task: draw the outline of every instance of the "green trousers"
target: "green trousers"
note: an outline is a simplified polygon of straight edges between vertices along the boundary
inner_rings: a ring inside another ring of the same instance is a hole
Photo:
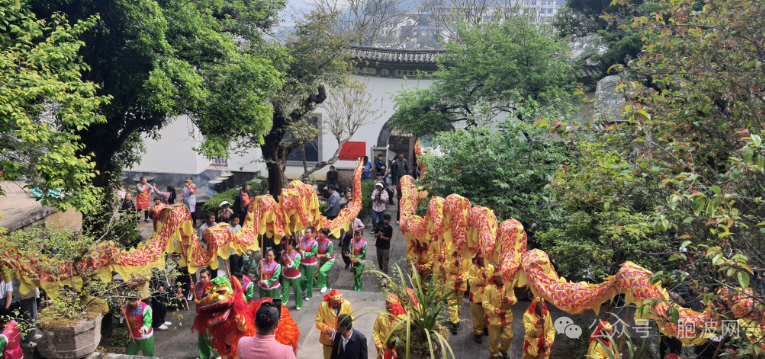
[[[289,291],[291,285],[296,298],[296,308],[303,308],[303,302],[301,286],[302,275],[301,278],[294,279],[290,279],[283,277],[281,279],[282,290],[281,295],[283,305],[287,306],[289,298]]]
[[[137,355],[140,351],[142,354],[142,356],[149,357],[154,357],[154,336],[146,339],[136,339],[135,342],[129,339],[126,351],[126,355]]]
[[[319,269],[319,274],[317,282],[317,287],[322,288],[327,287],[325,288],[331,289],[328,282],[328,273],[330,269],[334,264],[334,260],[330,260],[322,264]]]
[[[204,334],[200,334],[198,338],[198,359],[215,359],[219,356],[214,348],[210,345],[209,331]]]
[[[365,265],[360,263],[354,263],[353,265],[355,278],[354,279],[354,291],[361,291],[362,287],[362,275]]]
[[[300,277],[301,291],[301,298],[302,296],[302,289],[305,289],[307,292],[305,296],[307,298],[312,299],[313,288],[314,284],[313,274],[314,272],[315,266],[308,266],[300,265],[301,279]]]
[[[260,298],[265,298],[265,297],[274,299],[279,298],[281,298],[280,288],[276,288],[268,290],[258,287]]]

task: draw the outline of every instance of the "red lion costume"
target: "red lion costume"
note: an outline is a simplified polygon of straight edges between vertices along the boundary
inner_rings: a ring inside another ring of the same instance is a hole
[[[254,321],[255,313],[264,300],[273,301],[269,298],[264,298],[248,306],[244,298],[242,286],[237,279],[230,283],[228,279],[219,277],[214,279],[208,287],[197,309],[197,314],[191,331],[202,333],[208,331],[211,337],[211,345],[222,358],[238,358],[238,341],[245,336],[253,336],[256,332]],[[299,336],[299,328],[286,307],[282,306],[282,318],[277,328],[275,338],[279,343],[292,346],[296,354]]]

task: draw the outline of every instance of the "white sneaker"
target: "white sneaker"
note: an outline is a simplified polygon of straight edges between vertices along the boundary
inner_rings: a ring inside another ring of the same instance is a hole
[[[310,301],[310,298],[306,297],[305,296],[304,301]]]
[[[296,307],[296,310],[299,311],[303,308],[300,307]]]
[[[397,219],[396,224],[400,224],[400,221],[398,220]]]
[[[323,294],[327,292],[327,287],[322,287],[320,291],[321,294]]]
[[[43,335],[39,333],[37,333],[33,338],[34,340],[38,340],[42,338]]]
[[[28,349],[32,349],[36,347],[38,343],[32,342],[29,343],[22,343],[21,346]]]
[[[163,325],[168,327],[172,326],[172,323],[168,321],[167,321],[163,323]]]
[[[166,325],[162,324],[164,325],[159,326],[157,329],[161,331],[164,331],[169,329]]]

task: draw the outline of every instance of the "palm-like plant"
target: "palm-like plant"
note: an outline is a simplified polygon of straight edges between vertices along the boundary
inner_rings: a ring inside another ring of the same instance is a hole
[[[393,273],[397,274],[398,280],[394,279],[386,274],[375,270],[367,272],[381,276],[388,282],[388,292],[397,295],[402,306],[407,314],[394,324],[385,341],[385,345],[396,350],[400,357],[408,359],[428,356],[433,359],[438,355],[447,358],[447,350],[453,359],[453,352],[445,337],[448,333],[447,329],[439,324],[446,319],[441,313],[448,305],[449,300],[456,294],[454,290],[446,291],[447,285],[435,285],[432,280],[424,284],[422,278],[414,271],[411,276],[398,265],[394,264]],[[416,300],[416,305],[412,298]]]

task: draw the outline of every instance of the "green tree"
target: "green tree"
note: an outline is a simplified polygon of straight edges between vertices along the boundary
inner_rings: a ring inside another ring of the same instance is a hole
[[[82,80],[82,74],[90,69],[77,54],[84,44],[78,37],[95,26],[98,17],[88,17],[71,26],[64,15],[57,14],[47,21],[38,19],[16,0],[0,0],[0,81],[3,85],[0,89],[0,171],[0,180],[13,180],[25,175],[28,189],[39,188],[44,194],[51,190],[64,192],[60,197],[44,196],[41,203],[63,209],[72,206],[84,211],[88,211],[99,193],[91,186],[94,164],[92,156],[86,152],[78,134],[106,121],[99,111],[101,107],[109,103],[110,97],[96,95],[98,88],[94,83]]]
[[[616,67],[639,81],[626,81],[617,88],[627,96],[623,122],[607,128],[595,139],[603,143],[606,154],[600,161],[584,161],[576,171],[562,171],[560,184],[574,185],[577,177],[598,179],[596,184],[612,183],[616,186],[592,185],[573,192],[570,199],[585,198],[593,214],[618,210],[647,216],[654,234],[649,235],[669,247],[671,264],[680,274],[657,273],[653,280],[667,283],[690,277],[705,305],[711,300],[728,320],[741,317],[721,302],[750,285],[750,267],[763,267],[765,244],[765,211],[763,207],[765,171],[765,150],[763,146],[765,103],[761,95],[765,90],[764,51],[765,3],[727,0],[717,0],[705,3],[701,12],[692,0],[661,2],[662,13],[632,18],[631,26],[642,34],[643,52],[629,67]],[[760,287],[750,295],[758,309],[765,303],[763,293]],[[601,168],[612,153],[619,158],[608,168]],[[572,135],[573,126],[559,126],[560,134]],[[759,352],[759,348],[742,344],[745,350]],[[592,123],[600,126],[604,119],[596,117]],[[726,289],[730,294],[718,294],[717,288]],[[639,259],[640,254],[634,254],[631,260]],[[621,182],[626,188],[614,188]],[[658,255],[649,251],[643,255]]]
[[[340,35],[334,27],[338,15],[314,11],[298,21],[294,31],[287,37],[284,49],[290,60],[280,63],[278,68],[284,75],[284,82],[272,95],[269,99],[273,109],[271,129],[261,142],[257,134],[249,141],[260,144],[260,148],[268,170],[268,186],[270,194],[276,199],[284,186],[284,174],[287,158],[291,152],[319,135],[319,129],[310,123],[307,115],[327,99],[327,88],[345,85],[351,66],[346,50],[350,42],[348,38]]]
[[[91,0],[27,0],[27,5],[39,16],[45,18],[60,12],[75,20],[87,19],[97,14],[102,15],[98,25],[79,36],[88,46],[81,49],[80,54],[90,67],[83,78],[101,86],[97,94],[112,97],[111,102],[99,109],[106,121],[76,131],[83,146],[77,153],[92,154],[96,173],[93,183],[99,187],[107,187],[116,170],[140,161],[141,135],[157,136],[160,129],[179,115],[187,114],[206,140],[198,150],[209,156],[225,156],[232,144],[239,140],[260,140],[269,129],[272,109],[268,101],[271,95],[270,89],[278,88],[282,82],[274,62],[283,61],[285,56],[278,46],[266,43],[261,34],[272,25],[277,11],[283,7],[283,1],[224,0],[220,1],[118,0],[95,1]]]
[[[533,219],[544,227],[559,224],[563,209],[557,205],[553,193],[546,188],[559,166],[570,161],[569,152],[562,142],[553,141],[543,132],[517,120],[505,120],[494,124],[494,129],[486,127],[473,127],[463,130],[442,132],[434,139],[433,146],[434,150],[424,154],[422,161],[427,167],[427,173],[424,178],[431,194],[445,197],[455,192],[469,199],[473,205],[480,205],[494,210],[498,217],[506,219],[513,218],[525,222]]]
[[[534,123],[515,108],[530,99],[546,106],[557,105],[559,100],[568,99],[575,88],[577,71],[564,43],[534,24],[532,18],[523,16],[511,16],[503,21],[472,25],[464,24],[459,26],[460,41],[447,43],[446,53],[438,57],[438,70],[432,75],[434,79],[429,88],[423,89],[404,90],[395,96],[397,110],[391,118],[391,123],[416,135],[432,133],[452,129],[456,123],[465,121],[468,125],[476,125],[511,114],[523,121]]]

